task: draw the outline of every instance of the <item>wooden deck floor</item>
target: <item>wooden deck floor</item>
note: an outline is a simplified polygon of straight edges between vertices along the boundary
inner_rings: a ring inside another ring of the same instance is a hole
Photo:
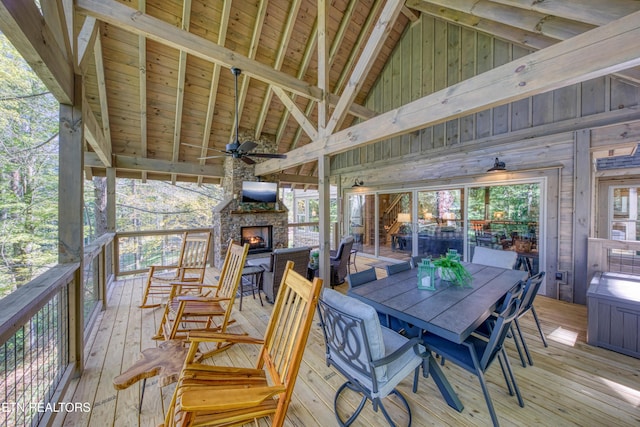
[[[586,344],[586,308],[542,297],[536,300],[536,307],[549,342],[549,348],[543,347],[530,314],[522,322],[535,364],[524,369],[520,364],[512,342],[507,345],[516,377],[525,401],[525,407],[520,409],[515,398],[508,395],[498,366],[492,366],[486,377],[501,425],[516,426],[640,426],[640,360]],[[56,420],[56,425],[74,426],[154,426],[162,422],[166,405],[170,401],[174,386],[159,388],[154,378],[147,380],[141,412],[139,406],[142,381],[121,392],[114,389],[112,379],[130,366],[137,358],[142,349],[157,346],[152,339],[161,313],[159,309],[139,310],[142,288],[142,279],[130,279],[117,282],[109,297],[107,310],[103,312],[88,341],[86,369],[82,377],[74,381],[62,400],[69,402],[90,402],[91,412],[70,414]],[[418,393],[411,393],[412,378],[406,378],[399,389],[407,398],[412,409],[414,426],[486,426],[491,424],[487,409],[477,378],[448,362],[442,369],[465,406],[460,414],[445,403],[431,378],[420,378]],[[286,426],[336,426],[333,410],[334,391],[343,383],[342,377],[325,364],[322,333],[316,322],[312,329],[290,408]],[[249,296],[244,298],[243,311],[235,311],[236,323],[230,331],[243,331],[261,337],[269,317],[271,305],[267,303],[263,306]],[[236,345],[214,359],[216,363],[253,367],[256,350],[253,346]],[[387,425],[381,413],[375,413],[369,404],[354,425],[360,426]],[[392,399],[387,405],[395,417],[404,417]],[[358,259],[359,269],[371,260]],[[354,397],[346,405],[357,404]],[[379,278],[385,273],[377,269]]]

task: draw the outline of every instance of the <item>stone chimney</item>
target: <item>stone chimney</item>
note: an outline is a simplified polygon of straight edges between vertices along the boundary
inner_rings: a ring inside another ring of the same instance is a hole
[[[242,160],[227,156],[224,162],[225,177],[221,180],[225,198],[213,209],[213,244],[214,264],[215,268],[221,268],[225,257],[229,242],[232,238],[236,242],[241,242],[241,228],[249,226],[273,226],[272,244],[273,248],[279,248],[288,247],[288,211],[280,199],[276,204],[267,204],[241,203],[243,181],[259,181],[254,172],[254,165],[248,165]],[[262,139],[255,142],[259,145],[252,151],[272,153],[276,152],[275,143]],[[266,159],[252,158],[258,163]]]

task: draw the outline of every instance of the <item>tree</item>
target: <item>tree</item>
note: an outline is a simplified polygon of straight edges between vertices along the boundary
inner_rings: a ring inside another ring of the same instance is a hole
[[[58,103],[4,35],[0,34],[0,48],[4,54],[0,57],[0,271],[0,296],[27,282],[56,261],[57,229]]]

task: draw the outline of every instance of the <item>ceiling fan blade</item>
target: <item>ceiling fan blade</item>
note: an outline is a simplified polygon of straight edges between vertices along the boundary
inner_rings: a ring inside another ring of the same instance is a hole
[[[198,145],[185,143],[181,143],[181,145],[200,149],[204,148],[202,146]],[[212,151],[216,151],[224,153],[228,153],[226,151],[215,148],[204,147],[207,150]]]
[[[258,145],[253,141],[249,141],[251,140],[243,142],[238,148],[238,151],[244,152],[248,152],[257,147]]]
[[[216,158],[223,158],[228,156],[226,155],[217,155],[215,156],[211,156],[199,157],[196,159],[200,160]]]
[[[288,157],[284,154],[272,153],[245,153],[245,155],[250,156],[262,158],[275,158],[284,159]]]
[[[240,158],[243,162],[249,165],[252,165],[256,163],[253,159],[250,158],[245,155],[242,155]]]

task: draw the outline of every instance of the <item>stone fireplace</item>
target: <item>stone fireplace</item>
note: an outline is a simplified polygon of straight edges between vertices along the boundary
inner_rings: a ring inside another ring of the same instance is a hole
[[[250,245],[250,254],[267,253],[277,248],[288,248],[288,211],[281,200],[274,204],[241,203],[242,181],[258,181],[254,174],[254,165],[248,165],[239,159],[235,159],[230,156],[224,159],[225,177],[221,182],[224,192],[224,200],[213,209],[213,237],[212,246],[215,268],[221,268],[230,240],[241,242],[250,237],[243,234],[253,228],[253,242],[247,241]],[[258,152],[276,152],[275,144],[263,139],[256,142],[260,145],[253,151]],[[254,158],[258,163],[263,159]]]

